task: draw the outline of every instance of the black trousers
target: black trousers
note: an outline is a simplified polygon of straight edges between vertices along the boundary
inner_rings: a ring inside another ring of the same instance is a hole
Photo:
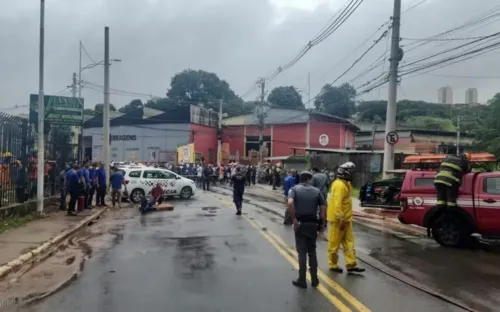
[[[316,222],[309,222],[305,223],[301,223],[299,227],[295,232],[295,237],[296,247],[298,255],[299,269],[299,281],[306,282],[307,257],[309,257],[309,268],[311,276],[313,279],[317,278],[317,274],[318,264],[316,250],[316,245],[318,225]]]
[[[96,201],[96,205],[100,205],[103,206],[105,205],[105,201],[106,189],[106,185],[104,184],[100,184],[97,190]]]
[[[96,191],[96,187],[95,184],[90,184],[87,200],[87,207],[91,207],[92,205],[93,198]]]
[[[74,190],[69,192],[70,196],[70,198],[68,208],[68,212],[72,212],[76,211],[76,203],[77,203],[80,192],[81,191],[76,191]]]
[[[457,206],[457,201],[459,186],[455,184],[454,184],[450,187],[446,185],[439,183],[435,183],[435,187],[437,195],[437,207],[442,208],[447,208],[445,207],[453,208]]]
[[[205,190],[209,191],[210,179],[212,178],[208,177],[204,177],[203,180],[203,190]]]

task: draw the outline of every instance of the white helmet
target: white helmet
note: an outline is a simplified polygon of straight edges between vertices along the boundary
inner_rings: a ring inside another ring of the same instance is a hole
[[[337,169],[337,177],[346,180],[351,180],[356,168],[355,164],[351,162],[347,162],[343,164]]]

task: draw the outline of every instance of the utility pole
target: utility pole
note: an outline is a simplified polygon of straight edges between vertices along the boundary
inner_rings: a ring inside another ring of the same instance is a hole
[[[460,155],[460,123],[461,119],[459,114],[457,117],[457,126],[456,143],[456,154],[459,155]]]
[[[372,142],[371,146],[372,154],[374,153],[375,141],[376,136],[377,126],[375,122],[375,119],[372,124]]]
[[[309,108],[311,105],[311,87],[310,72],[308,74],[308,103],[307,101]],[[307,107],[306,108],[307,110]]]
[[[265,117],[264,112],[265,90],[265,78],[261,78],[260,82],[261,92],[261,98],[259,104],[257,115],[259,123],[258,125],[259,131],[259,164],[263,163],[263,141],[264,119]]]
[[[72,97],[75,98],[76,98],[77,84],[77,80],[76,73],[73,73],[72,84],[70,87],[71,87],[72,91]]]
[[[79,65],[78,82],[78,98],[81,99],[82,83],[81,77],[82,71],[82,42],[80,39],[79,44]]]
[[[45,154],[44,147],[45,144],[44,139],[44,116],[45,112],[44,103],[44,28],[45,0],[40,0],[40,19],[39,52],[39,84],[38,107],[38,136],[37,175],[37,212],[42,215],[44,208],[44,158]]]
[[[394,0],[394,9],[392,19],[392,32],[391,51],[390,62],[389,85],[388,100],[386,118],[386,124],[385,131],[386,139],[384,143],[384,152],[383,175],[383,179],[388,177],[387,171],[394,169],[394,144],[390,144],[387,139],[387,134],[396,130],[396,105],[397,95],[398,73],[398,65],[402,58],[402,51],[399,46],[400,38],[401,0]]]
[[[217,145],[218,143],[217,156],[217,163],[218,167],[220,167],[222,162],[222,115],[223,99],[220,99],[219,105],[218,122],[218,140]]]
[[[105,27],[105,39],[104,43],[105,47],[104,56],[104,93],[103,116],[103,141],[104,163],[106,174],[106,176],[109,180],[110,166],[110,120],[109,116],[110,112],[109,73],[110,62],[109,55],[109,27]]]

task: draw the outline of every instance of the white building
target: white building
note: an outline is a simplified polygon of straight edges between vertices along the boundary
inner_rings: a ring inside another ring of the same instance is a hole
[[[465,92],[465,104],[471,105],[478,104],[478,93],[476,88],[467,88]]]
[[[453,91],[451,87],[441,87],[438,91],[438,103],[441,104],[453,104]]]

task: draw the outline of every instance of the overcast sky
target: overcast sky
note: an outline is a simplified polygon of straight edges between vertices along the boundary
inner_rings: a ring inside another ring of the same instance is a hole
[[[258,77],[269,74],[293,58],[305,44],[317,34],[339,8],[347,4],[347,0],[83,0],[46,0],[45,94],[71,94],[64,88],[71,84],[72,73],[78,71],[79,40],[82,40],[90,56],[97,62],[104,58],[104,26],[110,26],[111,57],[123,60],[111,66],[111,88],[163,97],[173,75],[186,68],[201,69],[217,73],[220,78],[227,80],[235,92],[241,95],[247,91]],[[38,93],[39,0],[3,0],[0,15],[0,111],[15,113],[27,112],[27,108],[13,109],[17,105],[27,105],[30,93]],[[369,46],[376,36],[355,52],[352,51],[364,41],[392,15],[392,0],[366,0],[344,25],[322,43],[314,48],[294,66],[280,75],[268,86],[292,85],[304,90],[303,97],[307,101],[307,75],[311,74],[311,96],[317,94],[322,85],[335,79]],[[454,88],[454,102],[463,102],[465,89],[469,87],[477,88],[480,102],[485,102],[500,90],[499,79],[458,78],[445,76],[500,76],[500,52],[493,52],[484,56],[412,78],[403,77],[401,86],[398,90],[398,99],[437,101],[437,88],[445,85]],[[424,38],[459,25],[468,19],[483,13],[498,4],[498,0],[467,0],[428,0],[402,15],[401,38]],[[387,46],[385,38],[355,67],[340,82],[346,82],[360,73],[384,52]],[[406,53],[405,60],[419,59],[462,41],[433,43]],[[492,34],[500,28],[500,17],[474,31],[459,31],[453,37],[468,37]],[[103,85],[103,66],[83,71],[83,80],[99,85]],[[102,101],[102,90],[83,88],[83,94],[87,109]],[[111,102],[118,107],[125,105],[135,97],[111,94]],[[387,99],[387,87],[370,92],[364,99]],[[381,66],[368,75],[353,82],[357,86],[383,73]],[[422,0],[403,0],[403,11]],[[84,55],[83,65],[93,62]],[[254,92],[245,99],[252,100],[258,95]],[[402,45],[412,42],[403,40]]]

